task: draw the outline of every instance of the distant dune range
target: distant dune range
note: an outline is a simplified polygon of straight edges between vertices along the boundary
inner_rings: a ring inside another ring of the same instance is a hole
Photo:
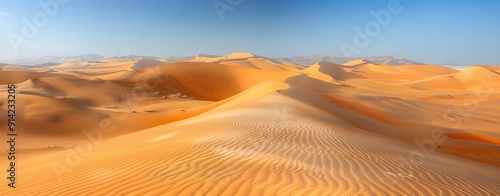
[[[0,92],[6,93],[6,84],[17,83],[17,127],[19,135],[18,184],[17,189],[0,188],[3,195],[219,195],[500,195],[500,131],[500,69],[496,66],[474,66],[462,71],[439,66],[418,64],[397,66],[381,64],[365,59],[359,59],[342,64],[319,62],[308,67],[245,53],[234,53],[223,57],[203,55],[173,62],[145,58],[125,60],[119,58],[96,61],[65,62],[32,69],[13,65],[2,65],[0,73]],[[87,154],[78,155],[80,162],[69,158],[82,141],[97,141]],[[113,132],[90,135],[91,131],[99,128],[99,120],[112,119]],[[0,98],[0,114],[6,114],[6,95]],[[70,169],[63,173],[53,169],[55,162]],[[436,131],[442,132],[443,141],[435,141]],[[7,130],[6,123],[0,123],[0,130]],[[0,168],[7,168],[6,162],[0,162]],[[7,157],[4,151],[0,156]]]

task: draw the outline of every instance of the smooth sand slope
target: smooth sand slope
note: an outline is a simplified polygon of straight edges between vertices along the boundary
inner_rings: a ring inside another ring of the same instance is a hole
[[[500,194],[500,134],[498,130],[500,123],[500,76],[495,66],[476,66],[463,71],[428,65],[393,66],[376,64],[365,60],[358,60],[343,65],[321,62],[307,68],[287,63],[281,64],[262,57],[246,53],[235,53],[224,57],[202,56],[183,62],[163,64],[153,60],[126,62],[115,61],[66,63],[42,70],[19,70],[1,71],[0,84],[16,82],[18,86],[18,131],[24,142],[19,142],[18,179],[16,190],[1,186],[0,195],[496,195]],[[0,98],[0,113],[6,113],[6,96]],[[6,89],[4,84],[0,89],[3,95]],[[8,168],[2,161],[0,167]]]

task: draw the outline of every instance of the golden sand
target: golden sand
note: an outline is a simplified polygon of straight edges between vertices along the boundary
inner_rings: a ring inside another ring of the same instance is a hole
[[[16,83],[18,106],[18,180],[16,189],[0,186],[1,195],[357,195],[496,195],[500,193],[500,131],[500,74],[496,66],[475,66],[463,71],[429,65],[389,66],[358,60],[343,65],[321,62],[306,68],[290,63],[278,63],[262,57],[245,53],[235,53],[224,57],[198,57],[180,62],[162,64],[158,61],[125,62],[115,61],[65,63],[54,67],[33,70],[11,67],[0,72],[1,93],[6,91],[5,84]],[[2,96],[0,102],[1,114],[6,112],[6,97]],[[0,162],[0,168],[7,168],[6,162]],[[0,129],[7,130],[6,124],[2,122]]]

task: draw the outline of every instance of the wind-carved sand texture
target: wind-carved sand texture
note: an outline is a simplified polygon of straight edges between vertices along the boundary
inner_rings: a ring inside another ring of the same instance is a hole
[[[475,66],[463,71],[433,65],[409,65],[401,66],[381,65],[361,59],[342,65],[323,61],[306,68],[292,63],[279,63],[263,57],[245,53],[235,53],[224,57],[201,56],[172,63],[163,63],[157,60],[119,61],[110,59],[97,62],[81,62],[65,63],[45,68],[29,69],[5,65],[0,72],[0,92],[6,93],[6,84],[17,83],[18,169],[17,188],[0,187],[1,195],[500,195],[500,112],[500,69],[495,66]],[[6,114],[6,96],[0,96],[0,114]],[[7,130],[6,123],[0,123],[0,130]],[[1,168],[7,168],[6,162],[1,162]]]

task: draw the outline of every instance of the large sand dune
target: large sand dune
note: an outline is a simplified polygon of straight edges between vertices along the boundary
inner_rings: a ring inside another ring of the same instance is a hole
[[[463,71],[429,65],[389,66],[360,59],[343,65],[333,63],[321,62],[306,68],[290,63],[278,63],[263,57],[246,53],[235,53],[225,56],[201,56],[181,62],[165,63],[156,60],[81,62],[64,63],[50,67],[30,70],[9,66],[0,71],[0,84],[16,83],[18,87],[18,112],[19,152],[17,188],[11,189],[6,186],[0,188],[1,195],[496,195],[500,194],[500,134],[498,130],[500,124],[500,78],[497,66],[476,66]],[[7,113],[6,97],[0,96],[0,114]],[[5,95],[7,85],[1,85],[0,92]],[[7,130],[6,124],[2,122],[0,129]],[[1,162],[0,167],[7,168],[6,162]],[[0,156],[7,157],[4,151]]]

